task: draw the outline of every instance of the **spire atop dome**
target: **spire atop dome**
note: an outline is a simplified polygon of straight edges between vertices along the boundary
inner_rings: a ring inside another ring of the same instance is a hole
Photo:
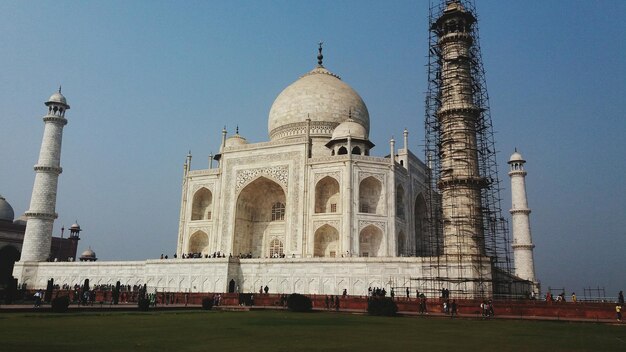
[[[323,48],[322,49],[323,42],[321,41],[317,44],[319,45],[318,50],[318,57],[317,55],[318,63],[318,67],[323,67],[323,56],[322,52]]]

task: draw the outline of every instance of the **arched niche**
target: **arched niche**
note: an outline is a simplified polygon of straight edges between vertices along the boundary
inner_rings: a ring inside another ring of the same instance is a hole
[[[426,256],[433,255],[437,252],[437,248],[431,248],[437,244],[432,242],[427,230],[427,210],[425,198],[422,192],[415,198],[414,211],[414,229],[416,253],[417,256]]]
[[[397,247],[397,255],[400,256],[408,256],[407,249],[407,239],[405,234],[404,231],[400,231],[398,234],[396,241]]]
[[[314,257],[336,257],[339,252],[339,234],[337,229],[327,224],[325,224],[316,230],[314,237]]]
[[[400,185],[399,184],[396,188],[396,217],[400,218],[400,219],[404,220],[406,219],[405,214],[405,207],[406,207],[404,195],[404,188]]]
[[[363,213],[378,214],[383,214],[383,205],[384,201],[382,191],[382,185],[380,181],[373,176],[369,176],[361,181],[359,188],[359,212]]]
[[[377,257],[382,255],[382,249],[381,247],[383,234],[381,229],[373,225],[369,225],[362,229],[359,235],[359,252],[360,256],[367,257]]]
[[[190,236],[188,246],[188,253],[200,253],[207,254],[208,252],[209,240],[208,236],[205,232],[201,231],[196,231]]]
[[[340,190],[338,181],[334,178],[329,176],[326,176],[317,183],[315,189],[315,213],[337,213],[341,212],[340,205]]]
[[[191,220],[210,220],[212,216],[212,193],[206,187],[202,187],[194,194],[192,202],[192,207]]]

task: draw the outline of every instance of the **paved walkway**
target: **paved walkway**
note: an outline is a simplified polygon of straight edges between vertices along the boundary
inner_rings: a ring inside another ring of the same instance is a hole
[[[609,319],[571,318],[538,316],[524,316],[498,315],[488,318],[484,318],[477,314],[460,314],[454,318],[482,320],[489,319],[525,320],[542,321],[553,321],[574,322],[595,323],[612,324],[626,326],[626,321],[618,322],[617,320]],[[93,305],[81,306],[72,303],[69,308],[72,312],[121,311],[131,311],[137,309],[137,303],[121,303],[117,305],[103,304],[97,303]],[[49,312],[50,304],[45,304],[38,308],[31,306],[33,305],[17,304],[15,305],[0,305],[0,313],[15,313],[19,312],[24,313]],[[224,311],[276,310],[285,310],[285,307],[275,306],[222,306],[214,307],[214,309]],[[157,311],[182,310],[196,310],[201,309],[201,305],[197,304],[171,304],[167,305],[159,305],[150,309]],[[450,315],[438,312],[429,312],[425,314],[420,314],[416,312],[399,312],[399,315],[408,317],[425,318],[452,319]],[[368,314],[364,311],[355,309],[339,309],[339,311],[332,309],[328,310],[324,308],[314,308],[315,311],[327,311],[330,313]]]

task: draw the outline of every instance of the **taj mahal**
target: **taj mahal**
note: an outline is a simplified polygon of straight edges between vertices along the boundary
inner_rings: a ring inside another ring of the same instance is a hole
[[[521,153],[514,152],[509,163],[513,201],[511,209],[513,236],[511,244],[491,222],[503,218],[490,208],[489,198],[498,184],[487,175],[489,162],[483,159],[480,124],[485,122],[485,108],[477,98],[473,57],[477,46],[472,34],[477,20],[464,1],[447,1],[431,21],[433,69],[438,73],[435,87],[428,86],[435,99],[431,100],[432,119],[427,119],[427,149],[423,160],[416,156],[425,152],[409,150],[409,130],[403,130],[401,140],[390,139],[388,145],[376,146],[370,141],[370,116],[365,102],[349,84],[325,66],[321,43],[317,52],[317,65],[287,86],[273,101],[267,121],[268,141],[250,143],[239,131],[222,131],[219,150],[206,169],[191,169],[192,157],[188,155],[184,164],[178,233],[175,258],[132,261],[49,262],[50,245],[60,167],[62,131],[70,119],[65,117],[71,106],[59,90],[46,101],[45,127],[27,220],[20,260],[14,264],[13,277],[30,288],[44,288],[51,277],[58,284],[74,285],[88,279],[93,284],[147,285],[150,292],[255,292],[264,285],[273,293],[340,294],[345,288],[350,294],[365,295],[370,287],[406,287],[433,295],[445,286],[456,297],[479,297],[522,294],[538,290],[532,255],[533,248],[524,180],[526,173]]]

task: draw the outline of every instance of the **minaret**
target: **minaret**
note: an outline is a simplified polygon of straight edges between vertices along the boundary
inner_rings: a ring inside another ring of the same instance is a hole
[[[25,214],[28,219],[23,242],[21,258],[21,262],[34,261],[47,261],[50,255],[51,239],[54,219],[58,218],[55,211],[57,191],[58,177],[62,170],[60,162],[63,127],[68,123],[64,116],[67,109],[71,109],[62,93],[60,87],[58,92],[54,93],[45,104],[48,108],[48,112],[43,118],[45,126],[38,162],[34,167],[36,173],[29,210]]]
[[[512,216],[513,249],[514,253],[515,275],[523,279],[536,283],[533,255],[534,244],[532,242],[529,219],[529,215],[531,211],[528,207],[525,183],[525,177],[527,173],[524,168],[525,161],[517,150],[511,156],[509,162],[510,168],[509,175],[511,179],[512,205],[510,212]]]
[[[457,1],[451,1],[447,5],[443,13],[432,26],[438,37],[438,46],[441,63],[441,73],[440,108],[436,113],[440,126],[440,144],[439,151],[441,163],[441,171],[438,185],[441,192],[444,244],[444,253],[456,255],[480,255],[484,253],[484,235],[482,223],[481,188],[485,186],[485,179],[479,175],[476,124],[481,111],[474,103],[474,90],[471,72],[470,52],[473,42],[471,30],[477,19]]]

